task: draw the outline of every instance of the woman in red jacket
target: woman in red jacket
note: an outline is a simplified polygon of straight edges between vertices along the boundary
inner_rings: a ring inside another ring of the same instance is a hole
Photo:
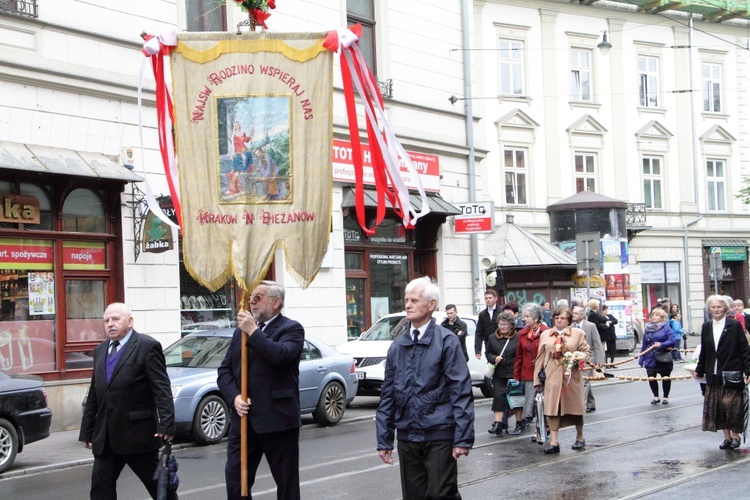
[[[507,433],[512,435],[523,434],[525,430],[525,425],[532,422],[534,418],[534,398],[535,394],[534,383],[534,364],[537,354],[541,333],[549,328],[544,324],[542,307],[535,303],[526,303],[522,309],[522,316],[525,327],[519,333],[518,344],[514,367],[514,379],[525,382],[525,403],[523,409],[514,409],[517,424],[515,430]]]

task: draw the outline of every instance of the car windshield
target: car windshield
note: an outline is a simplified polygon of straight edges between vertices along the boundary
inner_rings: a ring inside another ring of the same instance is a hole
[[[401,328],[395,328],[402,326],[401,323],[405,324],[406,320],[405,316],[399,315],[395,316],[384,317],[380,319],[368,330],[361,335],[359,340],[364,341],[391,341],[401,332]]]
[[[215,368],[219,367],[223,359],[231,341],[231,337],[202,336],[188,336],[169,346],[164,352],[167,367]]]

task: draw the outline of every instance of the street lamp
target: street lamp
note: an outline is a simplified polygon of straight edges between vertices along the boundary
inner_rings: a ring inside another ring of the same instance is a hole
[[[602,40],[597,46],[597,47],[600,51],[602,55],[607,55],[609,51],[612,47],[612,45],[608,40],[607,36],[607,32],[605,29],[603,32],[603,36]]]

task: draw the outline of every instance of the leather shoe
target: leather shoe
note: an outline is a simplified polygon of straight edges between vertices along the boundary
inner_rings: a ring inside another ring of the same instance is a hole
[[[498,435],[498,436],[502,434],[502,423],[497,421],[493,423],[491,427],[488,431],[488,433]]]
[[[732,448],[731,447],[732,441],[725,439],[719,447],[719,448],[723,450]]]
[[[558,443],[558,445],[551,445],[551,444],[542,449],[545,454],[556,454],[560,452],[560,448]]]
[[[506,431],[508,435],[523,435],[525,432],[525,425],[522,423],[517,423],[514,430],[510,431]]]
[[[596,411],[596,408],[587,408],[586,411],[586,413],[591,413]]]
[[[733,449],[739,448],[740,446],[740,440],[738,439],[732,439],[730,444],[730,448]]]
[[[581,450],[585,449],[585,440],[579,441],[578,440],[572,445],[572,449],[575,450]]]

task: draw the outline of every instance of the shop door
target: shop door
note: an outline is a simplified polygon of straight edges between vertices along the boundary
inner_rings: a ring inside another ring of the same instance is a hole
[[[409,280],[409,253],[401,252],[383,251],[385,252],[371,252],[369,257],[370,289],[370,303],[371,323],[375,323],[380,318],[387,314],[402,311],[404,307],[404,289]]]

